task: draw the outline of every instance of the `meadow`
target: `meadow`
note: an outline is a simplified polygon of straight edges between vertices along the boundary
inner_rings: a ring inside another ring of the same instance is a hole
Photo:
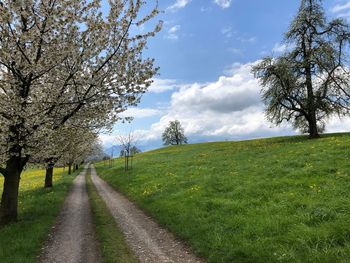
[[[54,168],[53,185],[55,186],[51,189],[44,189],[45,170],[41,169],[32,169],[30,168],[23,172],[21,179],[19,198],[19,221],[17,222],[0,228],[0,263],[25,263],[37,262],[37,256],[41,253],[41,248],[48,236],[48,234],[58,214],[70,187],[71,183],[75,176],[70,176],[61,168]],[[0,180],[0,192],[2,192],[3,182],[3,178],[1,175]]]
[[[311,140],[304,136],[284,137],[237,142],[223,142],[192,145],[173,146],[140,154],[135,157],[132,170],[125,172],[122,159],[118,159],[112,169],[104,162],[96,164],[98,175],[127,196],[153,217],[162,225],[174,232],[179,238],[187,242],[193,251],[210,262],[349,262],[350,250],[350,134],[330,134],[323,135],[321,139]]]

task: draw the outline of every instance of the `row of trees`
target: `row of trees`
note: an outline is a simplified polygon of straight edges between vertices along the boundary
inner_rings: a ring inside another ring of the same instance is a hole
[[[154,29],[148,32],[139,33],[138,28],[156,16],[158,12],[157,6],[146,15],[140,15],[146,2],[142,0],[131,0],[127,1],[109,0],[109,13],[103,13],[100,0],[83,1],[73,0],[31,0],[29,1],[0,1],[0,162],[4,165],[0,168],[0,172],[4,177],[4,185],[0,207],[0,224],[5,224],[17,220],[18,192],[22,170],[31,159],[45,161],[51,167],[62,154],[66,154],[68,159],[72,160],[80,153],[83,143],[89,143],[99,130],[112,128],[113,123],[119,119],[119,113],[131,105],[136,105],[151,83],[157,69],[154,65],[154,60],[142,56],[147,40],[160,30],[161,23],[155,23]]]
[[[103,153],[101,144],[99,142],[97,133],[87,129],[82,129],[63,127],[56,133],[52,133],[45,141],[46,144],[41,145],[41,151],[36,152],[30,157],[29,162],[40,164],[44,164],[46,167],[46,174],[44,187],[48,188],[53,186],[52,180],[53,170],[56,165],[63,166],[68,166],[68,174],[70,174],[78,165],[91,156],[101,155]]]

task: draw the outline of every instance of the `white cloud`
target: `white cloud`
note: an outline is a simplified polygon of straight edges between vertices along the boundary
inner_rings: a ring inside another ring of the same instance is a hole
[[[148,92],[155,93],[162,93],[168,91],[173,90],[177,88],[181,87],[176,80],[170,79],[160,79],[154,78],[153,81],[152,85],[148,88]]]
[[[135,131],[143,141],[154,140],[159,140],[164,129],[171,120],[178,119],[183,124],[186,135],[194,137],[221,138],[227,138],[231,139],[264,136],[271,136],[277,134],[293,133],[292,129],[286,127],[270,128],[271,124],[265,120],[263,108],[260,98],[260,87],[258,82],[251,73],[251,67],[253,63],[247,64],[234,64],[227,72],[229,76],[221,76],[217,81],[205,84],[195,83],[188,85],[184,85],[172,94],[170,105],[165,115],[160,118],[159,122],[153,124],[149,130],[141,130]]]
[[[163,114],[162,113],[161,111],[157,109],[147,108],[139,108],[131,107],[133,108],[128,108],[126,111],[122,112],[119,116],[124,118],[125,117],[142,118],[153,117],[159,115]]]
[[[214,0],[214,3],[221,7],[221,8],[226,9],[224,8],[229,8],[231,4],[232,0]]]
[[[256,105],[260,103],[259,96],[259,91],[260,89],[257,82],[253,77],[251,78],[244,75],[242,71],[238,72],[236,71],[231,77],[222,76],[215,82],[206,85],[202,85],[195,83],[190,86],[181,88],[182,89],[172,94],[172,107],[178,110],[188,111],[188,107],[191,107],[192,112],[196,111],[198,113],[210,111],[217,113],[230,113],[243,110],[244,109]],[[244,70],[250,75],[250,64],[248,64]],[[236,69],[231,70],[235,71]]]
[[[178,32],[180,29],[180,25],[176,25],[172,27],[171,27],[168,32],[171,34]]]
[[[350,130],[350,118],[341,118],[334,116],[334,117],[330,119],[327,123],[326,128],[326,132],[330,133],[339,132],[349,132]]]
[[[116,135],[110,134],[99,134],[99,139],[100,139],[103,146],[108,146],[112,145],[116,143]]]
[[[179,38],[178,33],[181,28],[181,26],[179,25],[174,25],[176,26],[172,26],[168,31],[168,33],[166,37],[169,39],[173,40],[177,40]]]
[[[176,2],[172,5],[170,6],[165,10],[170,11],[177,11],[177,10],[185,7],[193,0],[176,0]]]

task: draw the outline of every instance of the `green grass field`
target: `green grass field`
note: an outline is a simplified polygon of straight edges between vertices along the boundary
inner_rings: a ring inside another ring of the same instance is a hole
[[[37,257],[40,253],[40,249],[45,241],[50,230],[67,194],[74,176],[69,176],[64,173],[62,169],[54,169],[53,189],[43,189],[45,175],[45,170],[33,170],[29,169],[23,173],[20,185],[19,208],[19,222],[0,228],[0,262],[3,263],[33,263],[37,261]],[[2,194],[3,180],[2,175],[0,178],[0,191]]]
[[[101,250],[102,258],[102,263],[137,263],[138,261],[129,248],[125,240],[123,235],[119,229],[117,224],[114,219],[103,200],[99,195],[96,189],[93,184],[90,173],[90,168],[86,175],[87,187],[89,198],[91,204],[92,212],[96,230],[97,237],[99,242],[99,246]]]
[[[234,142],[210,143],[170,147],[141,154],[135,157],[133,168],[130,172],[123,172],[123,160],[118,160],[112,169],[102,162],[97,165],[98,174],[104,179],[127,196],[191,246],[194,252],[211,262],[350,262],[350,134],[325,135],[321,139],[311,140],[301,136]]]

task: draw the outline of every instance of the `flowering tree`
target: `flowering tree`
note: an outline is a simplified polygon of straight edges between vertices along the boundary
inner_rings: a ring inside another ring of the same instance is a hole
[[[52,180],[54,166],[58,163],[68,164],[69,170],[69,174],[71,174],[71,169],[73,164],[77,164],[82,161],[90,155],[98,145],[98,134],[91,130],[87,129],[67,127],[64,126],[52,132],[50,137],[46,139],[44,144],[40,146],[41,151],[38,151],[32,156],[30,161],[36,163],[43,163],[46,165],[45,186],[47,188],[54,186]]]
[[[95,143],[98,139],[97,134],[92,132],[83,132],[78,130],[76,134],[71,134],[72,136],[67,139],[67,143],[60,159],[60,162],[68,165],[68,174],[71,174],[72,170],[72,165],[74,170],[75,169],[74,165],[76,165],[84,161],[94,150]],[[70,132],[75,133],[71,130]]]
[[[325,15],[321,0],[302,0],[298,13],[292,22],[288,31],[285,35],[286,42],[292,47],[290,51],[276,58],[270,57],[265,58],[252,69],[255,75],[260,81],[263,87],[262,92],[262,97],[267,107],[266,112],[268,119],[278,125],[284,121],[290,122],[304,133],[308,133],[311,138],[318,138],[320,132],[324,131],[326,119],[335,114],[342,115],[350,113],[350,72],[347,63],[350,36],[349,25],[345,20],[338,18],[328,22]]]
[[[100,139],[96,139],[98,140],[93,141],[91,145],[90,144],[91,150],[86,159],[84,160],[87,162],[89,162],[102,161],[103,159],[106,155],[105,151],[104,151],[102,143]]]
[[[139,16],[147,2],[140,0],[121,1],[117,0],[109,0],[109,14],[103,14],[100,0],[83,1],[73,0],[45,0],[11,1],[0,1],[0,145],[1,151],[0,160],[4,165],[0,170],[5,179],[0,208],[0,225],[17,220],[18,191],[21,172],[31,156],[37,151],[37,145],[46,139],[49,133],[63,126],[72,127],[79,125],[94,127],[109,126],[118,119],[118,113],[124,111],[128,105],[136,105],[139,101],[140,97],[151,83],[151,79],[157,71],[153,59],[143,58],[142,54],[148,39],[160,30],[161,23],[156,23],[154,30],[138,34],[138,28],[158,14],[157,5],[147,16]]]

